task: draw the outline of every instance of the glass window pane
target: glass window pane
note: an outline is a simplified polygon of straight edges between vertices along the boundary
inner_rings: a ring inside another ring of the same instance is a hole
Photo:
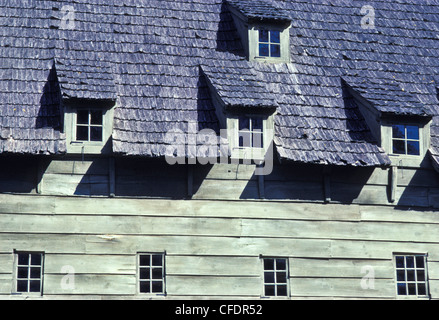
[[[28,281],[26,280],[18,280],[17,283],[17,292],[28,292]]]
[[[41,266],[42,262],[42,255],[40,254],[32,254],[31,257],[31,265],[36,266]]]
[[[90,130],[90,141],[97,142],[99,142],[103,140],[103,128],[101,127],[91,127]]]
[[[143,280],[149,280],[150,278],[150,269],[148,268],[140,268],[140,279]]]
[[[140,292],[143,293],[149,293],[151,292],[151,288],[150,283],[149,281],[141,281],[140,284]]]
[[[250,148],[252,145],[252,135],[249,131],[245,132],[246,131],[243,131],[239,132],[239,146],[242,148]]]
[[[274,270],[274,259],[264,259],[264,270],[271,271],[269,270]]]
[[[83,126],[79,126],[77,127],[76,140],[79,141],[89,141],[88,131],[89,131],[88,127]]]
[[[265,288],[265,296],[275,296],[275,286],[273,285],[266,285]]]
[[[271,48],[271,57],[281,57],[281,49],[280,45],[273,45],[272,43]]]
[[[29,293],[30,292],[34,292],[32,293],[39,292],[41,291],[40,281],[38,280],[34,280],[30,281]]]
[[[77,124],[89,125],[89,110],[78,110],[77,113]]]
[[[418,295],[423,296],[427,295],[426,289],[426,285],[423,283],[419,284],[418,285]]]
[[[150,266],[150,256],[148,255],[141,255],[140,258],[140,266]]]
[[[163,282],[161,281],[153,281],[152,284],[152,292],[155,293],[162,293],[163,291]]]
[[[420,139],[419,128],[420,127],[414,126],[407,126],[407,139],[414,140],[418,140]]]
[[[163,264],[163,256],[161,255],[154,255],[152,258],[152,265],[155,266],[162,266]]]
[[[405,141],[401,140],[393,140],[393,153],[396,154],[402,154],[400,155],[406,154],[405,145]]]
[[[425,268],[425,260],[424,256],[417,256],[416,259],[416,267],[419,268],[423,268],[421,269]]]
[[[270,55],[269,48],[269,44],[260,44],[259,47],[259,56],[264,57],[269,57]]]
[[[408,286],[408,295],[417,295],[417,291],[416,288],[417,288],[416,284],[412,283],[409,283]]]
[[[17,273],[17,277],[20,279],[27,279],[28,277],[28,268],[26,267],[19,267]]]
[[[277,272],[276,275],[276,283],[279,284],[283,284],[287,282],[286,273],[284,272]]]
[[[415,261],[413,256],[407,256],[406,259],[406,268],[414,268],[415,266],[414,261]]]
[[[259,30],[259,42],[269,42],[269,31],[265,30]]]
[[[270,41],[271,43],[275,43],[280,44],[280,31],[271,31],[270,34]]]
[[[267,284],[271,283],[271,284],[275,283],[275,276],[274,272],[265,272],[264,275],[264,282]]]
[[[287,293],[287,287],[286,285],[282,285],[277,287],[277,295],[280,296],[285,296],[289,295]]]
[[[264,147],[263,140],[263,134],[261,133],[254,133],[253,136],[252,147],[255,148],[262,148]]]
[[[393,138],[401,139],[405,139],[405,126],[403,125],[393,125]]]
[[[398,283],[397,287],[398,291],[398,295],[407,295],[406,284],[404,283]]]
[[[425,272],[424,270],[418,270],[417,273],[417,281],[426,281]]]
[[[102,111],[98,110],[92,110],[91,113],[91,125],[102,125],[103,123],[103,116]]]
[[[21,265],[27,266],[29,263],[29,254],[18,254],[18,264]]]
[[[407,281],[416,281],[415,275],[415,271],[413,270],[408,270],[407,273]]]
[[[263,119],[260,117],[255,117],[253,118],[252,119],[252,129],[253,131],[260,130],[258,131],[263,131]]]
[[[152,271],[152,279],[158,280],[156,279],[162,279],[163,277],[162,268],[153,268]]]
[[[239,120],[239,130],[250,130],[250,119],[247,117],[240,117]]]
[[[397,256],[396,259],[396,264],[397,268],[404,268],[405,266],[405,258],[402,256]]]
[[[410,155],[420,155],[420,143],[417,141],[408,141],[407,144],[407,154]]]
[[[37,267],[32,267],[30,273],[30,277],[33,279],[40,279],[41,275],[41,268]]]
[[[287,268],[287,266],[286,259],[277,259],[276,262],[276,269],[279,270],[286,270]]]
[[[404,270],[398,270],[397,273],[397,281],[406,281],[405,272]]]

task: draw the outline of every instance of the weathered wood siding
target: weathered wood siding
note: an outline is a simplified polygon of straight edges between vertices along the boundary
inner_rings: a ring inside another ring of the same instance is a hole
[[[289,258],[290,268],[290,293],[292,298],[351,298],[396,299],[393,260],[393,253],[427,253],[432,298],[439,298],[439,245],[438,241],[439,217],[435,212],[403,211],[389,207],[288,202],[177,200],[82,198],[80,202],[74,198],[38,196],[0,195],[0,298],[21,298],[12,294],[13,251],[45,251],[44,299],[92,297],[117,297],[141,299],[146,297],[136,294],[136,253],[141,252],[166,252],[166,299],[201,299],[210,297],[236,299],[260,298],[262,294],[262,269],[259,255]],[[364,267],[373,267],[375,272],[375,286],[373,290],[364,290],[361,285]],[[74,267],[75,289],[63,290],[60,283],[67,274],[62,272],[64,266]]]

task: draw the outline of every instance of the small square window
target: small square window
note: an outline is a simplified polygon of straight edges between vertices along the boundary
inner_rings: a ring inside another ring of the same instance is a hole
[[[280,31],[272,30],[259,30],[259,57],[268,57],[281,58],[281,48]]]
[[[76,116],[76,142],[103,142],[103,110],[85,109],[78,109]]]
[[[401,155],[405,155],[418,156],[421,154],[420,145],[420,129],[418,126],[406,125],[392,125],[392,150],[393,154]]]
[[[16,293],[38,293],[42,294],[43,263],[43,254],[39,253],[16,253],[16,271],[15,275],[16,279]]]
[[[264,276],[264,295],[267,297],[284,297],[288,296],[288,263],[287,259],[279,258],[263,258]]]
[[[428,281],[427,277],[426,266],[426,255],[399,255],[395,257],[396,273],[396,278],[397,292],[398,296],[427,296]]]
[[[263,119],[260,117],[251,117],[243,116],[239,118],[239,148],[256,148],[263,149],[264,147]]]
[[[139,288],[139,292],[143,294],[157,294],[155,295],[165,294],[165,281],[164,258],[164,254],[140,254],[138,260],[138,268]]]

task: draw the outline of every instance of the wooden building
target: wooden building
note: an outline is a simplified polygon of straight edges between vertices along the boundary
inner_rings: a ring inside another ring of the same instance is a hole
[[[368,1],[312,0],[83,0],[71,1],[0,0],[0,299],[439,299],[439,77],[439,5],[433,2],[403,1]]]

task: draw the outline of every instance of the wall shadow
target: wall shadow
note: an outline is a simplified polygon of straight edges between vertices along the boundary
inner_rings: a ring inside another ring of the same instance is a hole
[[[46,128],[51,128],[55,130],[62,130],[61,104],[61,90],[56,71],[55,64],[54,62],[50,71],[45,85],[44,86],[42,95],[40,101],[40,107],[36,121],[35,126],[37,129]]]
[[[221,7],[220,16],[220,21],[218,26],[217,37],[217,42],[216,51],[223,52],[227,52],[242,57],[246,57],[245,51],[243,47],[242,43],[233,19],[232,14],[229,10],[227,6],[226,0],[223,0]]]

